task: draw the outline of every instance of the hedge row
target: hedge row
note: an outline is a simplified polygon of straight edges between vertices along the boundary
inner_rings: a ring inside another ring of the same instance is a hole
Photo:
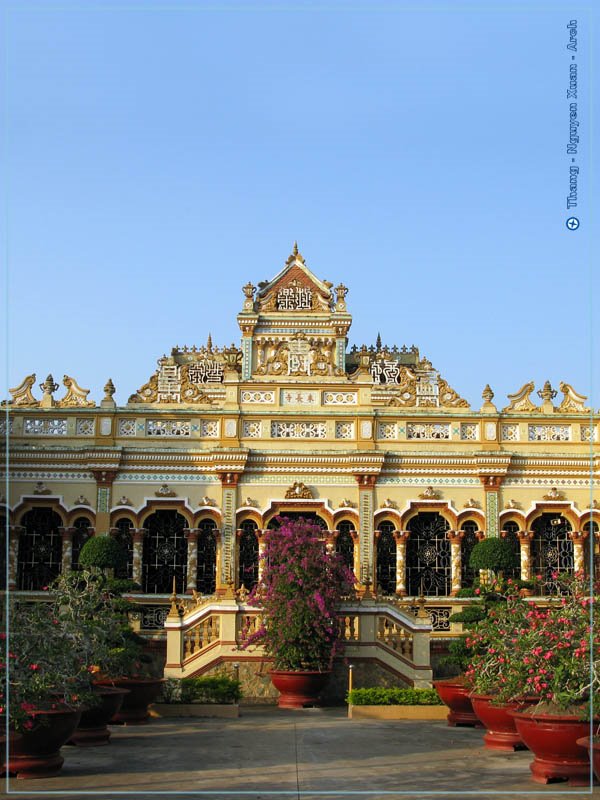
[[[348,693],[346,700],[349,704],[356,705],[443,705],[435,689],[389,688],[375,687],[354,689]]]

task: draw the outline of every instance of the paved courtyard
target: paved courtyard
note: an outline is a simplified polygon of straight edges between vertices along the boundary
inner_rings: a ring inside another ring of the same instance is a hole
[[[121,795],[137,800],[150,796],[216,798],[237,797],[252,800],[272,797],[314,799],[324,797],[357,797],[374,798],[463,797],[471,796],[498,800],[523,797],[561,798],[590,796],[590,788],[571,788],[563,782],[544,787],[529,780],[530,753],[492,753],[483,749],[482,732],[468,728],[450,728],[443,722],[347,720],[345,708],[332,708],[294,712],[270,707],[243,708],[241,717],[229,720],[207,719],[153,720],[147,727],[114,727],[111,745],[97,748],[64,747],[65,765],[59,778],[10,782],[9,794],[23,798],[62,797],[75,799],[93,796],[99,800],[110,800]],[[600,796],[600,786],[592,794]]]

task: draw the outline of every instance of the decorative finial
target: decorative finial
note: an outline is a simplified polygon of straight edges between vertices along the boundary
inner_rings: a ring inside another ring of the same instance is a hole
[[[211,334],[209,332],[207,339],[207,351],[210,353],[212,353],[212,347],[213,347]]]
[[[376,342],[376,348],[378,352],[381,351],[382,345],[381,336],[379,332],[378,331]]]
[[[494,393],[488,383],[486,385],[482,393],[482,398],[485,402],[490,403],[494,397]]]
[[[111,378],[110,377],[104,387],[104,391],[107,398],[112,398],[115,393],[116,389]]]
[[[294,241],[293,251],[293,255],[296,256],[298,255],[298,246],[297,241]]]
[[[40,403],[40,407],[54,407],[56,403],[52,395],[58,388],[58,384],[54,381],[53,377],[50,373],[45,381],[39,385],[44,394]]]
[[[557,391],[553,389],[549,380],[547,380],[544,384],[543,388],[536,393],[540,398],[546,402],[549,402],[557,396]]]

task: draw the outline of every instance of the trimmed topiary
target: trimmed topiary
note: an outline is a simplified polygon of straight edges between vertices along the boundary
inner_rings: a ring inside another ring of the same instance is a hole
[[[497,538],[496,537],[484,539],[476,544],[472,549],[469,560],[469,565],[472,569],[487,570],[491,570],[495,572],[513,569],[517,566],[517,560],[510,544],[506,539]]]
[[[79,558],[79,565],[84,568],[117,569],[126,563],[127,556],[120,543],[109,535],[96,535],[87,540],[81,550]]]

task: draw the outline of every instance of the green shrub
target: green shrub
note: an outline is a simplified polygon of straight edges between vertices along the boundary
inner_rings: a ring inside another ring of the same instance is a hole
[[[435,689],[392,688],[374,687],[354,689],[347,695],[346,702],[353,705],[443,705]]]
[[[475,586],[471,587],[464,587],[460,589],[456,592],[456,597],[465,598],[470,598],[476,596]]]
[[[480,621],[486,617],[486,610],[480,605],[471,605],[464,608],[459,612],[454,613],[449,617],[449,621],[453,623],[458,622],[469,625]]]
[[[506,539],[491,537],[478,542],[472,549],[469,560],[469,566],[473,569],[499,571],[509,570],[517,566],[517,559],[512,549],[510,544]]]
[[[110,536],[106,535],[96,535],[87,540],[81,550],[79,558],[79,565],[84,568],[116,569],[126,563],[126,554],[119,542]]]
[[[236,680],[224,675],[214,676],[186,678],[181,680],[180,698],[182,703],[190,703],[194,702],[218,704],[228,704],[237,703],[242,695],[240,681]]]

